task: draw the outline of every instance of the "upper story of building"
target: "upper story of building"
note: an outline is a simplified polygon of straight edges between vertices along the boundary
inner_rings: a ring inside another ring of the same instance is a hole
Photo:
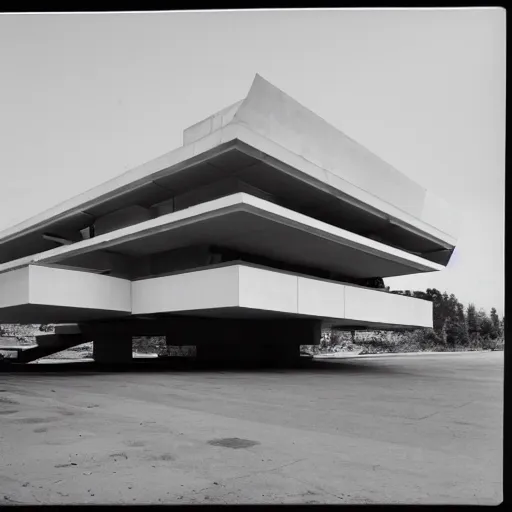
[[[35,261],[140,278],[178,268],[161,262],[198,259],[211,262],[213,257],[240,259],[254,257],[256,262],[312,273],[316,270],[329,277],[335,274],[349,278],[386,277],[439,270],[448,264],[457,240],[457,215],[445,201],[432,194],[258,75],[245,98],[185,130],[183,146],[0,233],[0,273]],[[333,237],[342,241],[345,252],[333,250]],[[297,234],[300,230],[315,234],[315,240]],[[226,215],[238,211],[238,217]]]

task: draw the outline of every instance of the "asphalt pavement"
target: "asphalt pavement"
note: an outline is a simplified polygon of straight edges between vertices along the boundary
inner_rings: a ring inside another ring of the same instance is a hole
[[[29,365],[19,370],[0,369],[0,504],[266,504],[273,503],[344,504],[381,503],[420,504],[499,504],[502,500],[503,383],[503,352],[304,361],[299,368],[209,368],[186,364],[179,367],[140,362],[119,370],[94,367],[94,363]]]

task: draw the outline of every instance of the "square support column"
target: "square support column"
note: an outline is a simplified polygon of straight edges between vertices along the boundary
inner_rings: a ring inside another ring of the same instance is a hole
[[[112,364],[119,363],[124,363],[132,361],[132,334],[114,334],[110,336],[95,336],[93,342],[93,355],[95,362]]]
[[[320,340],[320,334],[321,322],[314,320],[302,320],[248,320],[238,321],[234,320],[218,321],[216,327],[207,332],[209,337],[197,343],[197,359],[204,361],[227,361],[271,364],[272,363],[291,363],[300,359],[300,346],[318,344]]]

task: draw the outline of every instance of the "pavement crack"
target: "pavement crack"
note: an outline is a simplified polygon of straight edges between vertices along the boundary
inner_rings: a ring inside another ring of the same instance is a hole
[[[470,404],[473,403],[473,400],[471,400],[469,401],[464,403],[460,405],[452,407],[455,409],[458,409]]]
[[[289,463],[267,470],[263,470],[262,472],[268,472],[275,471],[282,468],[292,465],[305,460],[304,458],[302,459],[298,459]]]
[[[7,495],[4,495],[4,500],[10,502],[10,503],[23,504],[24,502],[19,501],[12,498]]]
[[[271,472],[276,471],[285,467],[290,466],[299,462],[306,460],[306,459],[302,458],[304,459],[299,459],[273,468],[255,471],[247,474],[236,477],[230,478],[227,480],[235,480],[252,476],[258,474]]]
[[[423,420],[431,417],[437,414],[442,411],[436,411],[432,413],[416,419],[419,421],[421,421]]]
[[[340,500],[345,501],[346,501],[346,498],[342,496],[339,496],[335,494],[325,490],[324,488],[318,485],[313,485],[312,487],[315,489],[320,491],[326,494],[334,497]],[[293,476],[288,477],[307,486],[311,486],[312,485],[311,484]]]
[[[42,502],[35,496],[33,491],[31,491],[31,495],[36,502],[40,504],[42,504]]]
[[[431,417],[445,411],[436,411],[432,413],[419,418],[418,417],[418,421],[420,421]],[[470,404],[474,401],[472,400],[469,401],[464,403],[453,407],[450,409],[458,409]]]

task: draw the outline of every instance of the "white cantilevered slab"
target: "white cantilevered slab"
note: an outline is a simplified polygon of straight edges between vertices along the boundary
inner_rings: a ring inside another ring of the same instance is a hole
[[[339,325],[363,325],[369,328],[432,327],[432,304],[427,301],[305,276],[289,272],[282,272],[256,265],[234,263],[160,277],[133,281],[62,269],[30,266],[0,275],[0,290],[17,284],[21,292],[14,298],[1,295],[0,322],[13,323],[24,322],[28,319],[37,323],[56,323],[75,322],[135,315],[172,314],[222,318],[315,318]]]
[[[287,272],[280,272],[254,265],[234,264],[166,276],[140,280],[132,282],[132,314],[152,314],[156,313],[191,314],[202,316],[237,318],[274,315],[290,317],[311,317],[323,319],[338,324],[357,324],[375,328],[410,327],[432,327],[432,303],[426,301],[304,276]]]
[[[257,76],[247,97],[231,107],[216,121],[208,121],[211,130],[197,130],[199,135],[207,134],[199,139],[189,138],[192,142],[88,191],[37,216],[0,233],[0,254],[17,240],[38,252],[49,247],[43,244],[42,233],[63,226],[83,227],[97,215],[142,201],[156,201],[172,195],[177,188],[196,187],[206,180],[223,177],[231,173],[244,173],[251,179],[256,178],[268,166],[276,176],[283,173],[308,186],[327,192],[337,200],[351,202],[363,211],[374,213],[404,228],[453,248],[457,234],[454,212],[448,205],[423,189],[270,84]],[[287,120],[291,113],[298,124],[290,124]],[[240,157],[243,153],[250,155],[250,159]],[[253,163],[260,161],[261,170]],[[274,187],[271,178],[268,185]]]
[[[131,315],[131,281],[91,273],[30,265],[13,271],[0,274],[0,323],[51,323]]]
[[[442,270],[442,266],[422,258],[325,223],[245,193],[238,193],[197,205],[86,240],[0,265],[0,273],[30,264],[65,264],[70,258],[107,249],[122,254],[138,257],[194,245],[219,245],[242,252],[254,254],[271,259],[343,274],[352,277],[385,277]]]

